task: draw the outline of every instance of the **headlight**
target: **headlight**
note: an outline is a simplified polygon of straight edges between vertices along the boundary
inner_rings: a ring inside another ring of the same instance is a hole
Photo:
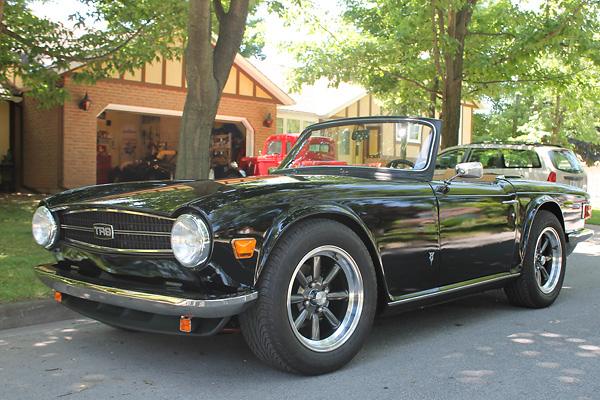
[[[174,255],[179,262],[187,267],[194,267],[203,263],[207,260],[210,250],[210,237],[208,229],[206,225],[202,219],[192,214],[182,214],[174,223],[171,234],[171,245]]]
[[[50,211],[46,207],[42,206],[35,211],[32,221],[32,232],[35,240],[38,244],[47,248],[51,247],[53,245],[57,235],[57,225]]]

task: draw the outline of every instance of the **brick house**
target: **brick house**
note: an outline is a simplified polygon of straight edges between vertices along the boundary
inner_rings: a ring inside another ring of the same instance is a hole
[[[70,72],[63,74],[63,84],[72,98],[63,105],[44,109],[26,96],[18,106],[22,114],[22,124],[12,131],[15,138],[13,147],[17,186],[43,192],[53,192],[107,182],[107,172],[124,163],[138,159],[158,150],[177,150],[179,129],[186,95],[186,87],[183,62],[162,60],[151,64],[147,64],[133,73],[126,73],[100,82],[94,86],[79,86],[74,84]],[[256,155],[267,137],[275,133],[275,126],[267,127],[262,123],[270,116],[276,118],[278,105],[292,105],[293,100],[244,58],[238,55],[231,70],[217,113],[215,129],[230,123],[243,134],[246,155]],[[90,109],[84,111],[80,105],[86,94],[91,101]]]

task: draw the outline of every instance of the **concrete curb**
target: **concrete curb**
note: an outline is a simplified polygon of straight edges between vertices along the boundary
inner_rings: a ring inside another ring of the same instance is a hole
[[[35,301],[30,301],[6,304],[0,305],[0,330],[16,328],[70,319],[81,317],[82,316],[64,306],[54,300],[37,300]]]

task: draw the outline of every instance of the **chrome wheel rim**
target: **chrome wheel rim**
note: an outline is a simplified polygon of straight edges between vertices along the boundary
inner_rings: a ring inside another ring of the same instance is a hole
[[[551,293],[557,286],[560,278],[563,264],[562,259],[562,246],[559,235],[555,229],[551,227],[546,227],[539,236],[536,245],[534,265],[535,278],[538,286],[542,293],[547,294]]]
[[[356,329],[362,313],[364,300],[364,288],[362,276],[356,262],[347,252],[337,246],[321,246],[306,254],[296,267],[288,288],[287,301],[288,319],[293,332],[300,343],[309,349],[318,352],[326,352],[335,350],[344,344],[352,335]]]

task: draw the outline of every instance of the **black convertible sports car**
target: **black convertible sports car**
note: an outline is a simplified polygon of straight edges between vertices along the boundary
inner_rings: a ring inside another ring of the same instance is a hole
[[[496,175],[483,175],[481,163],[458,164],[455,170],[435,171],[441,121],[424,118],[390,117],[365,117],[320,123],[308,127],[278,168],[271,175],[220,181],[159,181],[111,184],[68,191],[42,201],[33,218],[33,233],[37,242],[56,254],[56,263],[35,267],[39,279],[56,291],[57,299],[70,309],[113,326],[135,330],[204,336],[239,327],[256,356],[277,368],[301,374],[322,374],[342,367],[358,352],[366,338],[375,316],[416,307],[502,286],[513,304],[540,309],[553,303],[560,292],[566,269],[566,259],[577,244],[593,235],[584,225],[591,212],[588,193],[574,187]]]

